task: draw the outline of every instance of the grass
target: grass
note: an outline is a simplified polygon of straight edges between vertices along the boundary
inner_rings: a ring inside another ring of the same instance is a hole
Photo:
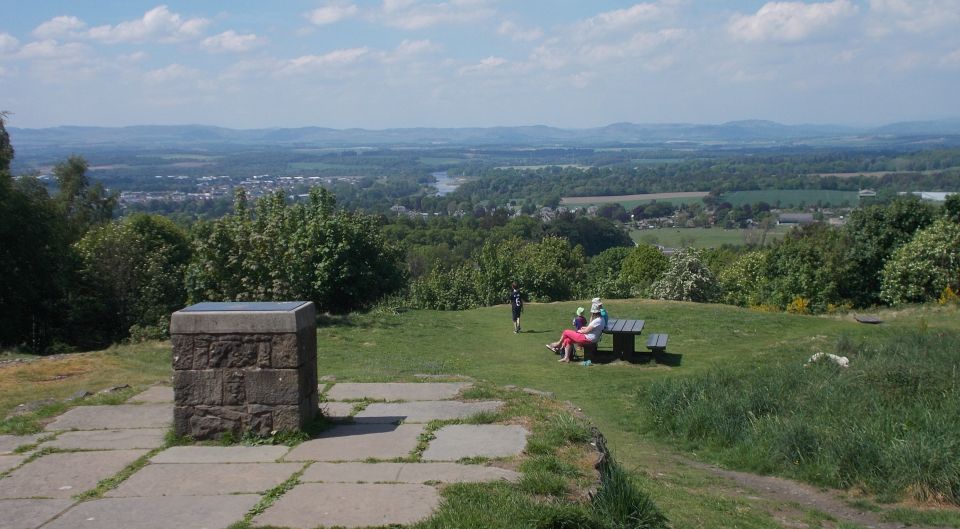
[[[734,245],[741,245],[746,244],[748,230],[738,229],[708,228],[659,228],[661,229],[630,230],[630,238],[636,242],[650,244],[658,244],[673,248],[689,247],[702,248],[714,248],[725,244]],[[781,238],[788,232],[789,228],[780,227],[772,229],[767,235],[765,243]],[[753,230],[756,234],[760,231]]]
[[[573,452],[558,451],[554,439],[563,439],[579,430],[574,419],[551,419],[550,400],[502,388],[507,384],[553,392],[559,401],[571,401],[607,437],[607,443],[631,483],[647,494],[675,529],[726,527],[763,528],[782,527],[765,503],[748,500],[736,486],[685,462],[685,457],[722,463],[723,457],[712,451],[656,436],[650,431],[646,391],[658,382],[702,377],[722,369],[746,373],[763,364],[800,365],[814,352],[833,350],[837,343],[875,345],[889,341],[893,335],[925,327],[931,333],[960,329],[957,310],[932,306],[880,311],[883,326],[860,325],[847,316],[808,316],[758,312],[726,306],[637,300],[608,300],[606,307],[612,316],[645,318],[647,331],[671,334],[670,351],[683,354],[681,366],[612,364],[587,367],[559,364],[542,343],[555,339],[580,301],[527,305],[523,318],[524,333],[513,334],[508,307],[500,306],[460,312],[406,311],[396,314],[353,315],[329,320],[319,329],[319,375],[335,375],[339,381],[419,381],[419,373],[467,375],[484,382],[468,393],[471,398],[505,398],[509,404],[502,417],[525,415],[544,425],[531,436],[531,458],[540,458],[534,468],[567,480],[569,490],[584,478],[571,475],[570,466],[587,474]],[[138,386],[169,379],[169,343],[128,346],[49,362],[51,366],[16,365],[0,368],[0,405],[5,413],[18,403],[50,396],[62,399],[78,389],[98,390],[122,381]],[[445,507],[421,527],[589,527],[594,515],[580,503],[572,506],[552,495],[530,495],[509,484],[467,484],[444,487]],[[66,373],[63,366],[85,367],[81,374],[41,383],[21,382]],[[547,476],[533,485],[549,492],[554,477]],[[922,360],[915,350],[906,365]],[[556,464],[549,456],[557,457],[571,466]],[[610,347],[607,336],[600,348]],[[901,505],[883,505],[885,511]]]
[[[858,202],[858,191],[822,190],[755,190],[753,191],[739,191],[723,194],[719,200],[729,202],[734,206],[764,202],[774,207],[791,208],[799,207],[803,204],[809,206],[820,204],[825,205],[829,203],[832,207],[840,207],[845,201],[850,206],[856,206]]]
[[[659,382],[638,392],[638,398],[647,398],[651,411],[648,421],[654,430],[703,451],[712,451],[715,458],[730,466],[760,473],[776,473],[835,488],[858,488],[881,497],[960,505],[960,424],[954,418],[960,406],[960,371],[955,351],[960,350],[960,331],[912,329],[891,332],[878,328],[875,336],[858,342],[840,338],[828,351],[853,358],[849,370],[826,362],[806,366],[799,357],[787,362],[770,362],[751,369],[720,369],[700,376]]]

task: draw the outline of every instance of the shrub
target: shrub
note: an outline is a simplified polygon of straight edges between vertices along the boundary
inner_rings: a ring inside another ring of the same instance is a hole
[[[767,253],[763,251],[754,251],[743,255],[718,274],[723,296],[724,303],[742,306],[749,306],[758,305],[762,302],[761,294],[765,278],[764,274]]]
[[[936,300],[946,287],[960,288],[960,225],[941,219],[928,228],[922,230],[909,242],[898,249],[887,263],[883,270],[881,296],[887,301],[894,304]]]
[[[651,285],[661,277],[669,265],[669,259],[656,247],[646,244],[640,244],[633,249],[623,261],[620,273],[620,280],[629,286],[631,295],[636,296],[646,295]]]
[[[652,297],[659,299],[702,302],[714,301],[718,298],[719,292],[718,283],[712,273],[701,260],[700,251],[692,248],[686,248],[675,253],[669,260],[669,266],[661,278],[652,285]]]

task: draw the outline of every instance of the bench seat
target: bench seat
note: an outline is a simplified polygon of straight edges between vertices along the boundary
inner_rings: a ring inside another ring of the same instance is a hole
[[[668,338],[668,334],[653,334],[649,336],[646,345],[646,347],[650,350],[655,353],[660,353],[666,350]]]

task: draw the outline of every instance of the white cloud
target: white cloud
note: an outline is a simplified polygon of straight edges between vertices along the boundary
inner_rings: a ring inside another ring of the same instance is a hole
[[[459,71],[461,75],[480,73],[490,71],[498,68],[509,62],[506,59],[501,57],[491,56],[481,60],[478,64],[461,67]]]
[[[74,16],[57,16],[41,24],[33,30],[32,35],[40,39],[53,39],[67,37],[77,37],[82,36],[82,32],[86,27],[86,23]]]
[[[369,53],[371,49],[364,47],[358,48],[338,49],[322,55],[307,55],[284,61],[279,65],[278,72],[282,74],[294,75],[299,74],[308,73],[326,68],[348,65],[356,62]]]
[[[305,15],[308,20],[314,25],[321,26],[335,23],[340,21],[357,15],[359,11],[358,7],[353,4],[331,3],[331,4],[315,9]]]
[[[512,40],[526,42],[538,40],[543,37],[543,32],[539,27],[527,28],[523,28],[511,21],[504,21],[498,28],[497,32],[501,35],[506,36]]]
[[[382,8],[381,19],[385,25],[406,30],[417,30],[444,24],[461,24],[479,21],[492,17],[495,13],[494,9],[490,7],[487,0],[452,0],[445,2],[423,2],[415,0],[385,0]]]
[[[412,56],[438,49],[438,46],[428,39],[424,39],[422,40],[403,40],[397,47],[394,53],[398,56]]]
[[[944,66],[960,66],[960,48],[952,52],[947,54],[941,59],[940,64]]]
[[[16,51],[18,47],[19,43],[18,39],[6,33],[0,33],[0,55],[12,53]]]
[[[855,15],[859,8],[849,0],[834,0],[826,3],[782,2],[770,2],[764,5],[754,15],[736,15],[732,17],[727,29],[734,38],[748,42],[765,42],[769,41],[790,42],[800,41],[835,27],[842,21]]]
[[[577,32],[583,35],[595,35],[635,28],[642,23],[656,20],[663,15],[662,6],[652,3],[639,3],[628,8],[604,12],[584,20],[577,25]]]
[[[960,23],[960,0],[870,0],[870,13],[873,17],[871,31],[874,35],[884,35],[895,29],[915,33],[919,33],[948,27],[953,28]]]
[[[61,44],[55,40],[45,40],[28,43],[19,50],[18,58],[29,60],[51,60],[72,62],[76,62],[85,59],[89,53],[89,48],[85,45],[78,43],[71,43]]]
[[[149,71],[143,75],[143,79],[149,83],[158,84],[165,84],[176,81],[193,79],[198,76],[200,72],[198,70],[174,63],[163,68]]]
[[[171,12],[164,4],[145,13],[141,19],[122,22],[116,25],[106,25],[94,27],[89,30],[88,35],[92,39],[108,43],[157,41],[164,42],[176,42],[198,37],[209,23],[208,19],[198,18],[184,19],[180,14]]]
[[[686,31],[674,28],[668,28],[654,32],[639,32],[622,41],[606,44],[593,44],[585,46],[579,51],[587,61],[606,62],[604,61],[618,60],[641,56],[648,54],[664,44],[677,41],[683,38]]]
[[[265,42],[264,38],[259,37],[255,34],[239,34],[232,30],[229,30],[220,34],[204,39],[200,44],[208,51],[216,53],[221,52],[245,52],[261,45]]]

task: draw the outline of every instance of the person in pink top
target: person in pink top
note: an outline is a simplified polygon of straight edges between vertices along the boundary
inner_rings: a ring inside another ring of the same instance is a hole
[[[591,315],[589,323],[578,330],[565,329],[557,342],[545,344],[547,348],[555,352],[563,351],[564,355],[559,361],[562,362],[570,362],[572,358],[574,350],[576,344],[580,344],[597,343],[600,339],[604,326],[604,321],[600,314],[600,308],[595,304],[591,306]]]

